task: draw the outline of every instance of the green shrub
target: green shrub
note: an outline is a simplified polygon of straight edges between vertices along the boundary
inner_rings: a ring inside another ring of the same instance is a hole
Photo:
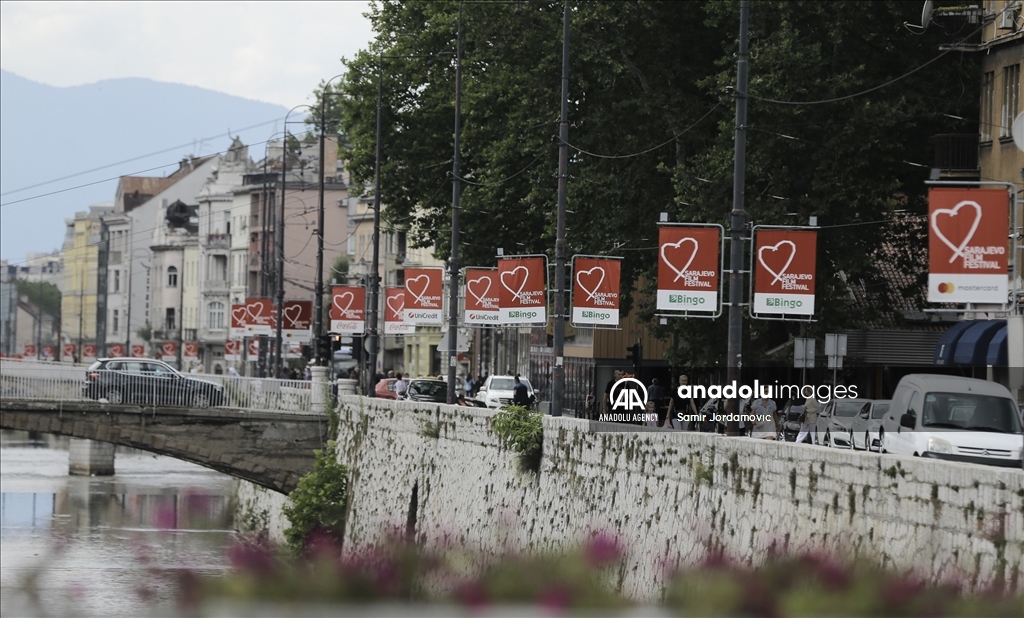
[[[539,472],[543,450],[543,433],[542,414],[530,410],[521,406],[507,406],[497,413],[493,419],[492,426],[502,444],[513,449],[518,455],[518,463],[521,471]]]
[[[348,469],[337,461],[336,441],[329,441],[323,450],[314,451],[316,458],[314,471],[302,478],[295,489],[289,495],[292,504],[282,509],[292,526],[283,532],[289,545],[296,552],[304,552],[313,536],[325,536],[340,545],[344,532],[347,501]]]

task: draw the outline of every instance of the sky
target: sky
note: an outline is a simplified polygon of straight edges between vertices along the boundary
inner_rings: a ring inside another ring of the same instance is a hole
[[[352,57],[373,38],[369,20],[364,17],[369,2],[355,1],[313,2],[10,2],[0,2],[0,67],[25,78],[53,86],[74,86],[114,78],[135,77],[191,85],[288,107],[308,102],[317,84],[344,71],[339,59]]]

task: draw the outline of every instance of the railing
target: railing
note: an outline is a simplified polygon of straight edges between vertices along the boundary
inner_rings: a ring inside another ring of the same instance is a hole
[[[125,370],[90,371],[86,365],[16,361],[5,359],[0,362],[0,399],[59,402],[82,401],[97,401],[110,404],[132,404],[154,409],[162,406],[200,408],[221,408],[233,410],[312,414],[312,383],[307,381],[236,377],[219,375],[187,375],[174,372],[144,372],[133,366]]]
[[[934,167],[941,170],[954,171],[976,171],[978,167],[978,150],[979,138],[978,134],[942,134],[931,136],[930,140],[934,148]]]

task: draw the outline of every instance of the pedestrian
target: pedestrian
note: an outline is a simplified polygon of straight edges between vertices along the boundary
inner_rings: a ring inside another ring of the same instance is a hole
[[[683,417],[690,416],[696,418],[698,410],[692,397],[680,397],[678,388],[670,394],[670,399],[666,415],[666,424],[670,427],[681,430],[692,431],[697,423],[694,419],[684,420],[677,417]],[[688,385],[688,376],[681,374],[678,378],[678,386],[682,387]]]
[[[527,407],[530,405],[530,398],[528,390],[525,384],[522,383],[518,374],[514,375],[513,400],[513,405]]]
[[[615,369],[613,373],[613,378],[606,385],[603,403],[603,411],[606,415],[611,412],[611,390],[614,384],[623,378],[624,372],[619,369]]]
[[[228,371],[228,375],[232,377],[239,377],[239,373],[235,367],[233,366],[229,366]]]
[[[661,387],[657,378],[652,378],[651,383],[648,389],[648,405],[649,411],[657,414],[656,427],[663,427],[667,417],[668,404],[665,389]]]
[[[464,384],[465,397],[470,398],[472,395],[475,384],[470,374],[467,374],[465,379]]]
[[[751,411],[754,416],[765,420],[755,420],[752,432],[751,437],[758,439],[775,440],[778,432],[777,417],[777,406],[773,400],[763,396],[754,401],[751,407]]]
[[[397,399],[402,399],[408,385],[404,379],[402,372],[396,372],[395,377],[396,375],[395,391]]]
[[[389,370],[387,373],[387,378],[390,379],[395,378],[395,374],[394,370]]]
[[[801,443],[806,437],[812,437],[812,444],[818,444],[817,425],[817,415],[819,407],[818,401],[812,396],[805,399],[802,405],[803,409],[801,417],[801,427],[796,439],[796,443]]]

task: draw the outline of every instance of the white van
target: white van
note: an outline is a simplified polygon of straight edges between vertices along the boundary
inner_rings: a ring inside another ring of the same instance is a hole
[[[512,404],[514,381],[513,376],[493,376],[489,376],[480,388],[477,395],[477,400],[483,403],[489,408],[499,408]],[[535,392],[529,380],[524,377],[520,377],[520,381],[527,387],[527,391],[532,401],[536,401]]]
[[[895,390],[889,411],[883,417],[879,435],[880,451],[884,452],[1018,468],[1024,467],[1024,429],[1010,392],[1002,385],[982,380],[951,376],[914,374],[903,377]]]

